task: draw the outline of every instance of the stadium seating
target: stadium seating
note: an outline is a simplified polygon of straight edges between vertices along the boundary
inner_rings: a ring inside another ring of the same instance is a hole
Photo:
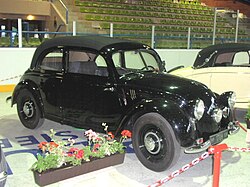
[[[145,1],[121,0],[75,0],[75,4],[79,9],[82,14],[84,19],[93,23],[94,22],[95,27],[97,33],[109,33],[110,23],[114,23],[114,34],[120,37],[133,39],[134,38],[140,38],[150,44],[152,25],[155,25],[156,39],[158,48],[163,48],[170,45],[168,43],[177,43],[175,38],[178,38],[179,43],[184,45],[178,45],[179,48],[186,48],[187,35],[189,26],[191,29],[191,37],[193,37],[193,43],[197,43],[196,47],[200,48],[211,43],[211,36],[213,33],[213,28],[214,10],[211,8],[203,5],[197,0],[190,1],[184,0],[150,0]],[[235,36],[235,29],[226,18],[218,16],[217,19],[217,27],[216,31],[217,37],[228,38]],[[239,30],[239,34],[241,38],[247,37],[247,33],[243,30]],[[175,44],[172,48],[177,48]]]

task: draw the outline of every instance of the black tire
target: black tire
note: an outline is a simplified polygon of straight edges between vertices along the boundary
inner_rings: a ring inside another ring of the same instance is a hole
[[[160,115],[156,113],[149,113],[144,115],[137,119],[135,123],[133,128],[132,139],[132,143],[135,153],[142,164],[149,169],[154,171],[159,172],[163,171],[173,166],[177,161],[180,155],[180,149],[181,151],[180,145],[176,139],[175,135],[172,128],[165,118]]]
[[[22,89],[24,90],[21,90],[17,97],[17,112],[20,120],[25,127],[30,129],[34,129],[39,127],[43,124],[44,120],[44,118],[42,118],[42,114],[37,102],[31,92],[26,89]]]

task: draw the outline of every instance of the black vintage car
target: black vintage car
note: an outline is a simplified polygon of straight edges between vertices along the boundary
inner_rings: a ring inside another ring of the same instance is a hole
[[[132,144],[138,159],[148,168],[155,171],[163,171],[176,163],[180,153],[180,148],[184,147],[187,154],[205,150],[212,144],[216,144],[238,129],[233,122],[231,111],[235,102],[235,93],[230,91],[219,95],[214,93],[204,85],[195,81],[167,74],[163,63],[157,53],[148,46],[137,42],[98,36],[71,36],[51,39],[41,44],[35,51],[30,68],[25,73],[15,88],[12,98],[12,105],[16,103],[19,117],[24,126],[31,129],[41,126],[45,118],[61,123],[88,129],[89,128],[99,132],[103,132],[102,122],[109,126],[109,130],[118,135],[124,129],[132,130]]]

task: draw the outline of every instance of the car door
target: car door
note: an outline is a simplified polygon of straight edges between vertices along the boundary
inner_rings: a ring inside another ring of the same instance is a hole
[[[62,116],[61,105],[61,95],[60,97],[61,89],[61,85],[63,74],[64,69],[63,66],[63,49],[61,48],[56,47],[56,48],[49,49],[48,51],[41,56],[39,65],[38,69],[40,72],[39,82],[40,87],[40,91],[44,107],[44,111],[46,116],[50,119],[53,119],[57,121],[60,121]]]
[[[106,63],[103,57],[99,56],[93,52],[82,50],[69,50],[68,55],[67,72],[64,74],[62,84],[62,103],[64,120],[74,124],[73,125],[79,126],[83,128],[90,128],[94,130],[98,129],[101,130],[103,129],[102,123],[106,123],[109,127],[109,130],[115,130],[117,122],[120,117],[122,110],[122,104],[120,101],[117,86],[113,79],[109,75]],[[96,63],[99,63],[98,67]]]

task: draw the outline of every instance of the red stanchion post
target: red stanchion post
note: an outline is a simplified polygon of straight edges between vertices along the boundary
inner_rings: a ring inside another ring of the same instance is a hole
[[[213,187],[219,187],[220,171],[221,160],[222,154],[221,154],[223,150],[227,150],[228,148],[229,147],[225,144],[220,144],[218,145],[212,146],[208,149],[214,154],[214,158],[213,173]]]
[[[241,124],[238,120],[237,122],[236,122],[239,127],[246,132],[247,132],[247,129],[242,125]]]

